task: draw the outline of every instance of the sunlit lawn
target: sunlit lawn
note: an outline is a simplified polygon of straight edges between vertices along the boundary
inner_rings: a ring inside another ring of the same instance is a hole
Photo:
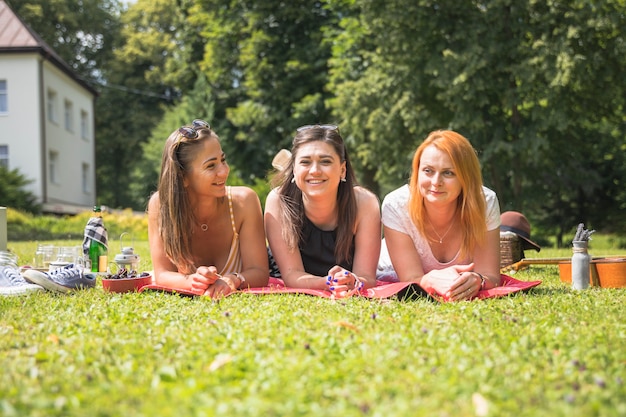
[[[47,293],[0,299],[0,416],[13,416],[448,416],[626,416],[626,350],[625,289],[598,289],[575,291],[560,281],[557,266],[533,266],[514,275],[520,280],[542,280],[540,287],[500,299],[444,304],[422,298],[414,300],[372,300],[357,298],[337,301],[302,295],[232,295],[220,301],[153,292],[147,293],[109,294],[100,287],[64,296]],[[34,252],[35,242],[8,244],[24,265]],[[142,268],[150,268],[147,242],[138,242],[134,248],[142,257]],[[541,257],[567,256],[568,250],[545,249]],[[620,253],[616,250],[605,250],[602,255]],[[119,249],[112,243],[112,257]]]

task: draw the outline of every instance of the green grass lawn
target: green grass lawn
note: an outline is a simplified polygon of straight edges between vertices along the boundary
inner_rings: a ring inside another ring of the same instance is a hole
[[[499,299],[443,304],[424,298],[409,301],[354,298],[338,301],[302,295],[280,294],[259,296],[238,294],[216,301],[155,292],[110,294],[98,288],[66,295],[43,293],[20,297],[0,297],[0,416],[600,416],[626,416],[626,289],[594,289],[575,291],[560,281],[557,266],[533,266],[514,275],[518,280],[542,280],[540,287]],[[33,242],[9,243],[9,248],[20,255],[20,264],[28,263],[37,245]],[[142,257],[142,268],[150,269],[148,242],[138,242],[134,248]],[[572,251],[545,249],[540,257],[566,256]],[[600,255],[622,253],[611,249],[596,254]],[[120,249],[113,243],[110,258]]]

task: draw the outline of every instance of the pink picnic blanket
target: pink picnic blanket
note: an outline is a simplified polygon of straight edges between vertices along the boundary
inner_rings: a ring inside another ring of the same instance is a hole
[[[361,290],[356,296],[360,296],[373,299],[380,298],[388,298],[395,295],[402,296],[410,296],[410,293],[427,295],[417,284],[409,282],[398,282],[392,283],[381,281],[377,281],[377,286],[370,288]],[[246,293],[262,295],[267,294],[292,293],[305,294],[327,298],[333,298],[331,291],[300,288],[286,287],[281,279],[274,278],[270,278],[268,286],[264,287],[248,288],[229,294]],[[486,290],[480,291],[474,299],[480,299],[502,297],[517,292],[529,289],[539,285],[542,281],[520,281],[506,275],[501,275],[501,286]],[[139,291],[155,290],[175,293],[183,295],[196,296],[198,295],[187,290],[167,288],[153,283],[140,288]],[[433,297],[440,301],[445,302],[449,301],[441,297]]]

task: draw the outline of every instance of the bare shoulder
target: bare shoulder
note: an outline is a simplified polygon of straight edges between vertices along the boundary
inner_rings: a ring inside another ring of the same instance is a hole
[[[248,187],[244,186],[231,186],[231,193],[234,204],[241,207],[246,207],[250,205],[258,204],[260,200],[258,196],[254,190]]]
[[[272,189],[268,194],[265,200],[264,209],[265,213],[277,213],[280,209],[280,198],[277,189]]]
[[[277,188],[273,188],[268,194],[266,199],[269,200],[274,200],[279,198],[279,194]]]
[[[152,194],[149,199],[148,204],[147,211],[148,213],[153,212],[154,212],[158,209],[159,205],[159,195],[158,191]]]
[[[358,206],[370,207],[374,206],[379,207],[379,199],[374,193],[367,189],[361,186],[354,186],[354,190]]]

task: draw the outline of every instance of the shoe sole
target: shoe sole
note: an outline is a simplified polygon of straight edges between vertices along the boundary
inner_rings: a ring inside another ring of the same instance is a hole
[[[25,295],[37,292],[41,292],[45,290],[42,286],[35,284],[26,284],[21,286],[9,287],[0,287],[0,295],[6,296],[10,296]]]
[[[31,283],[39,285],[48,290],[61,293],[69,293],[73,289],[59,284],[51,280],[45,273],[35,270],[30,269],[23,272],[22,274],[25,279]]]

